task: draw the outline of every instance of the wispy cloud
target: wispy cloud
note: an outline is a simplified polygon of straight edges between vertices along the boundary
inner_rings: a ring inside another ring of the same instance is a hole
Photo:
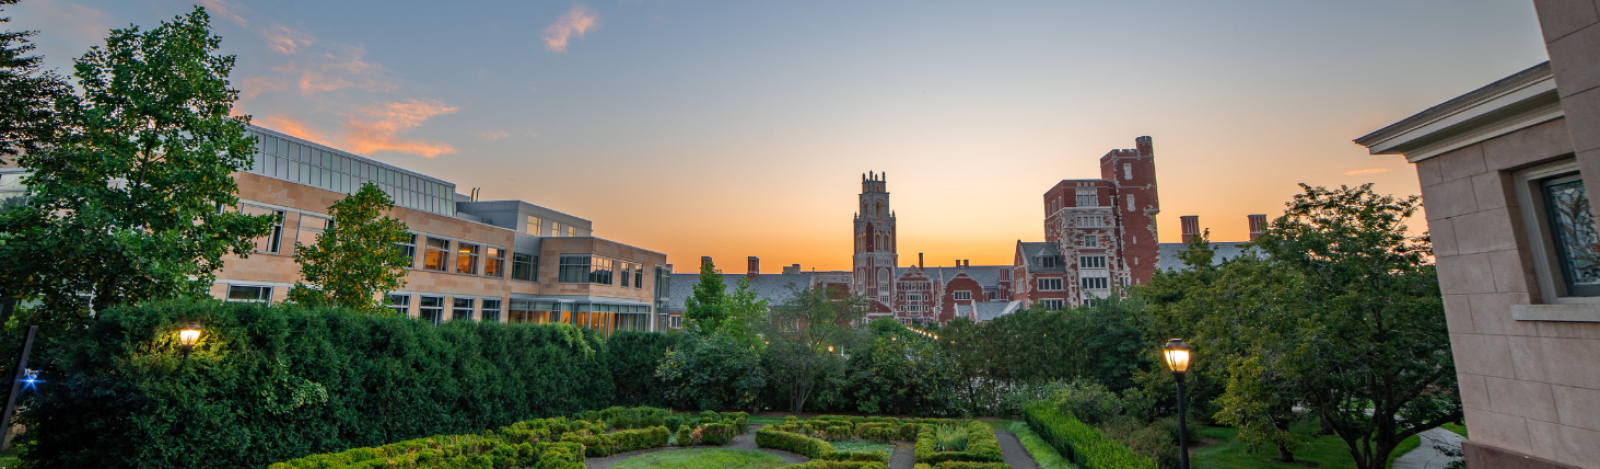
[[[282,25],[276,24],[270,28],[260,31],[267,43],[268,47],[279,53],[292,55],[296,53],[302,48],[310,45],[314,42],[314,38],[307,34],[294,30]]]
[[[324,134],[315,130],[303,121],[282,115],[269,115],[253,119],[253,124],[268,128],[293,136],[332,146],[334,142]]]
[[[361,113],[352,117],[343,124],[347,133],[342,137],[344,149],[358,153],[368,153],[386,151],[413,154],[430,158],[455,153],[455,148],[447,143],[430,141],[403,139],[399,134],[418,126],[432,117],[455,112],[459,108],[434,101],[409,100],[402,102],[394,102],[362,109]]]
[[[583,5],[576,5],[565,14],[555,23],[545,28],[543,37],[549,50],[557,52],[565,52],[569,39],[574,35],[581,38],[585,32],[594,26],[597,18],[595,14]]]
[[[294,63],[273,67],[274,71],[298,76],[297,87],[304,94],[332,91],[347,88],[353,88],[374,91],[392,91],[398,88],[400,80],[386,75],[382,66],[376,63],[363,60],[366,50],[358,46],[344,46],[342,53],[328,53],[307,57],[300,63]]]
[[[242,26],[249,26],[248,22],[234,7],[224,0],[197,0],[197,3],[206,8],[207,12],[212,15],[218,17],[228,20]]]
[[[1349,171],[1342,174],[1346,175],[1350,175],[1373,174],[1387,172],[1391,170],[1390,168],[1373,168],[1371,169],[1365,169]]]
[[[510,136],[509,132],[501,131],[481,131],[476,134],[481,139],[491,141],[502,139]]]
[[[283,82],[266,77],[250,77],[238,81],[237,84],[240,91],[240,101],[250,99],[265,91],[274,91],[284,89],[285,85]]]
[[[30,25],[25,29],[39,29],[53,35],[62,33],[76,40],[93,45],[102,44],[114,22],[110,14],[104,11],[72,3],[53,0],[41,0],[35,1],[23,2],[14,9],[18,18],[27,18]]]

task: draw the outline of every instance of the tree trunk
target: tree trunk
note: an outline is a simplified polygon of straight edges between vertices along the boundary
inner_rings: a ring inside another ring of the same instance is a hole
[[[1285,463],[1295,463],[1296,461],[1292,452],[1291,452],[1286,444],[1280,442],[1276,445],[1278,452],[1278,460]]]

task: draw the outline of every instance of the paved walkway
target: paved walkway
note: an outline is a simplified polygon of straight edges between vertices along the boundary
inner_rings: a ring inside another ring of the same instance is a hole
[[[1433,448],[1436,443],[1448,443],[1459,447],[1465,438],[1453,432],[1440,428],[1435,428],[1419,434],[1422,444],[1417,448],[1395,459],[1390,469],[1442,469],[1450,462],[1460,458],[1446,456]]]
[[[1017,437],[1012,432],[998,431],[995,432],[1000,444],[1004,461],[1014,469],[1039,469],[1038,464],[1028,452]]]
[[[1014,434],[1003,431],[996,431],[1005,463],[1016,469],[1038,469],[1039,467]],[[754,430],[760,426],[752,426],[751,432],[736,436],[729,445],[720,447],[696,447],[711,449],[715,448],[728,449],[756,450],[781,457],[788,463],[795,464],[806,462],[810,458],[785,451],[757,447],[754,440]],[[586,469],[607,469],[625,460],[645,454],[663,451],[679,451],[687,448],[672,446],[622,453],[603,458],[586,458],[585,465]],[[914,446],[908,443],[896,443],[888,469],[914,469]],[[1397,460],[1395,468],[1401,468]]]

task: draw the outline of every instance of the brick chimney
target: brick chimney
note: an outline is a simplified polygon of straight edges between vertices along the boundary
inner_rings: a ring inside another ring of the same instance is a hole
[[[925,268],[924,259],[923,253],[919,252],[918,257],[918,263],[917,265],[919,269],[923,269]]]
[[[782,274],[798,274],[802,273],[800,264],[797,263],[790,266],[783,267]]]
[[[1249,227],[1249,239],[1253,241],[1263,234],[1267,225],[1266,214],[1252,214],[1247,216]]]
[[[1186,244],[1199,237],[1200,233],[1198,222],[1198,216],[1194,215],[1189,215],[1185,216],[1180,216],[1181,234],[1181,241]]]
[[[701,261],[701,266],[702,268],[707,265],[713,263],[712,258],[711,256],[702,256]]]
[[[757,256],[748,256],[748,265],[747,278],[754,280],[759,274],[759,260]]]

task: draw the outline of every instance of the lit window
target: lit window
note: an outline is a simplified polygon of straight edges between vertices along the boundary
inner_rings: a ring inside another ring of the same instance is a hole
[[[588,279],[590,284],[607,285],[612,285],[614,274],[614,261],[608,259],[596,257],[592,257]]]
[[[456,273],[472,274],[476,274],[480,247],[478,245],[465,243],[458,243],[457,253],[456,268]]]
[[[405,267],[409,268],[413,266],[415,257],[417,235],[413,233],[406,235],[405,240],[395,244],[396,250],[407,259]]]
[[[514,280],[531,281],[537,281],[536,275],[537,267],[537,257],[530,254],[514,253],[512,257],[512,277]]]
[[[424,296],[420,298],[419,311],[419,319],[429,322],[437,326],[443,321],[443,317],[444,301],[443,297],[434,297]]]
[[[527,218],[526,233],[534,236],[543,236],[543,232],[541,230],[541,219],[533,216],[528,216]]]
[[[404,294],[390,294],[388,308],[389,309],[403,316],[409,314],[409,308],[411,296]]]
[[[447,269],[446,265],[450,241],[442,239],[428,238],[426,248],[424,259],[424,270],[444,271]]]
[[[229,285],[226,301],[233,302],[250,302],[265,303],[270,301],[272,289],[273,288],[262,286]]]
[[[453,310],[452,320],[472,320],[474,311],[474,299],[468,298],[454,298],[452,312]]]
[[[550,224],[551,228],[551,236],[555,236],[557,237],[561,236],[562,230],[562,223],[552,221]]]
[[[972,296],[970,291],[957,291],[953,292],[954,298],[956,300],[971,300]]]
[[[1080,267],[1085,268],[1105,268],[1106,264],[1106,258],[1103,256],[1080,256]]]
[[[480,320],[486,322],[500,322],[500,312],[501,300],[497,299],[484,299],[482,302],[482,309],[480,315]]]
[[[573,237],[577,236],[576,227],[568,225],[567,230],[567,236],[569,237]]]
[[[503,274],[503,267],[505,260],[505,252],[502,248],[488,247],[485,254],[485,269],[484,276],[491,277],[501,277]]]

